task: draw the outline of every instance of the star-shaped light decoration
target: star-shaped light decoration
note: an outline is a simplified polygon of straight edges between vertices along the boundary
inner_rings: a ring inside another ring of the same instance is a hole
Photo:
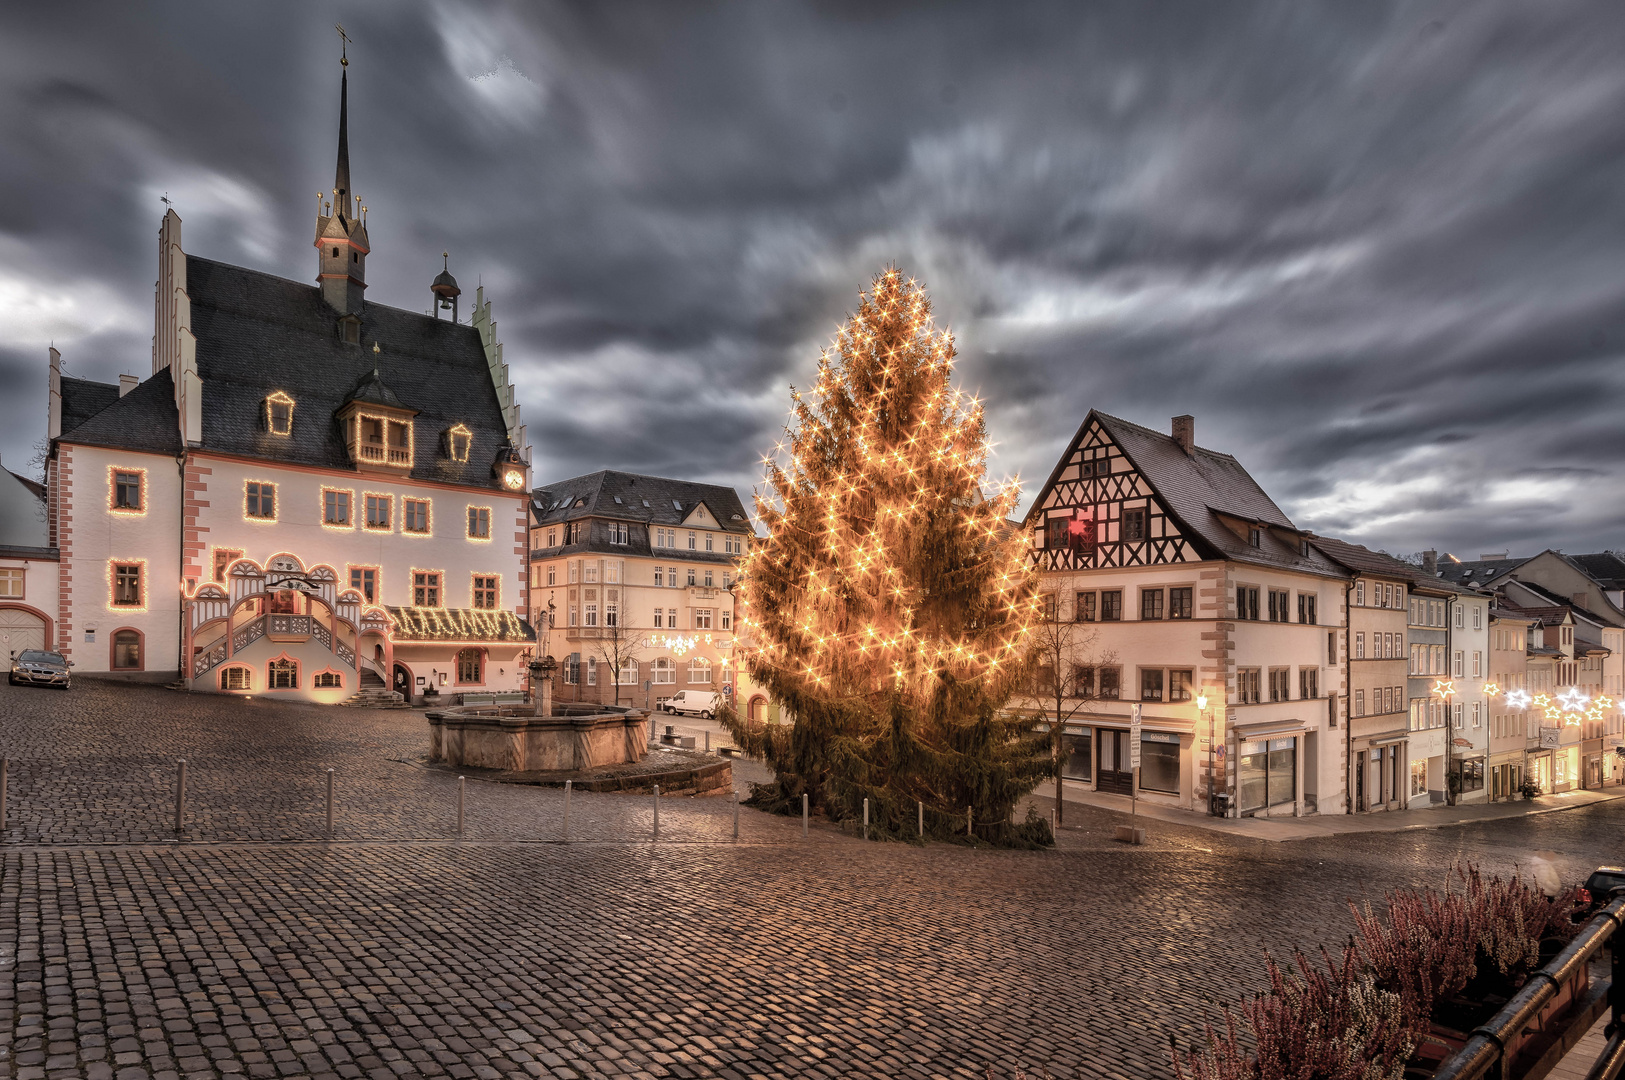
[[[1585,711],[1590,702],[1589,696],[1577,687],[1569,687],[1559,693],[1558,700],[1564,712],[1579,713]]]
[[[1516,710],[1524,710],[1530,706],[1532,699],[1528,691],[1523,689],[1516,689],[1506,692],[1506,703],[1509,708]]]
[[[1488,682],[1483,685],[1482,691],[1485,696],[1493,698],[1501,693],[1499,685],[1492,682]]]
[[[1614,706],[1615,702],[1605,695],[1599,695],[1591,701],[1587,714],[1587,719],[1599,723],[1604,720],[1608,711]]]
[[[1435,681],[1434,687],[1432,689],[1432,694],[1446,698],[1455,695],[1456,692],[1453,681],[1440,679]]]

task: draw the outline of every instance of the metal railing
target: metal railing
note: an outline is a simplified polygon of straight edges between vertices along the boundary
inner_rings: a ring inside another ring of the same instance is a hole
[[[1571,1049],[1603,1012],[1611,1011],[1604,1050],[1586,1076],[1586,1080],[1617,1080],[1625,1069],[1625,933],[1625,888],[1615,888],[1605,906],[1593,916],[1561,952],[1532,976],[1499,1012],[1471,1032],[1463,1048],[1443,1062],[1433,1076],[1437,1080],[1535,1080],[1546,1075],[1567,1050]],[[1611,947],[1611,978],[1595,983],[1558,1022],[1528,1041],[1523,1038],[1531,1027],[1538,1027],[1541,1011],[1557,997],[1564,985],[1585,972],[1594,956]],[[1515,1059],[1508,1061],[1508,1044],[1514,1047]],[[1542,1050],[1531,1060],[1530,1050]]]

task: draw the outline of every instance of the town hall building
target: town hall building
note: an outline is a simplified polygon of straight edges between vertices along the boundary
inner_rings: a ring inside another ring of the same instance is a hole
[[[367,210],[352,193],[347,146],[347,69],[341,78],[337,166],[331,198],[322,200],[315,225],[316,285],[305,284],[190,254],[183,247],[181,218],[171,208],[161,220],[151,374],[104,384],[65,376],[53,348],[49,381],[48,544],[59,552],[56,596],[37,599],[52,645],[84,672],[182,681],[193,690],[338,702],[386,685],[408,697],[524,688],[536,638],[527,620],[526,544],[530,449],[483,289],[468,322],[457,319],[459,289],[448,271],[433,281],[434,316],[384,305],[366,296]]]

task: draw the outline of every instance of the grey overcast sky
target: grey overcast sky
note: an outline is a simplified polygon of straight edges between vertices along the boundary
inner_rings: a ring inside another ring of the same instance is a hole
[[[818,351],[871,276],[889,262],[923,278],[961,346],[960,381],[987,397],[994,471],[1039,484],[1091,406],[1165,431],[1172,414],[1195,413],[1200,444],[1236,454],[1298,525],[1397,552],[1625,548],[1625,5],[1613,0],[1266,3],[617,3],[478,5],[383,1],[322,4],[25,3],[8,7],[0,51],[0,457],[21,472],[45,429],[46,345],[55,340],[72,375],[148,374],[160,195],[175,201],[188,251],[310,282],[315,193],[332,186],[339,73],[336,20],[351,32],[350,134],[354,188],[370,208],[369,299],[424,310],[445,249],[468,299],[484,281],[523,405],[541,482],[606,467],[733,484],[746,496],[785,416],[789,383],[810,384]]]

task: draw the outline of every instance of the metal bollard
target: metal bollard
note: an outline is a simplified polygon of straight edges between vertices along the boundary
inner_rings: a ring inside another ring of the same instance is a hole
[[[178,770],[176,786],[175,813],[175,831],[180,832],[184,827],[186,775],[187,765],[185,759],[179,759],[178,764]]]
[[[865,798],[863,802],[863,839],[867,841],[869,832],[870,812],[869,799]]]
[[[7,823],[7,793],[9,762],[9,757],[0,757],[0,842],[3,842]]]
[[[334,771],[331,767],[326,772],[326,834],[329,839],[333,837],[334,825]]]
[[[651,714],[649,722],[649,743],[654,744],[656,737],[656,718]]]
[[[805,792],[802,797],[803,838],[808,837],[809,809],[809,803],[808,796]]]
[[[658,785],[653,785],[653,832],[654,838],[657,842],[659,838],[659,800],[660,790]]]
[[[704,734],[704,749],[705,753],[709,754],[711,749],[711,733],[707,729]]]
[[[924,825],[924,813],[923,800],[918,803],[918,833],[921,838],[925,836]]]
[[[733,799],[733,839],[738,841],[739,835],[739,827],[740,817],[739,808],[740,804],[737,788],[732,791]]]
[[[566,780],[564,788],[563,839],[568,843],[570,834],[570,817],[572,786],[573,781]]]
[[[457,809],[457,818],[456,831],[459,836],[463,835],[465,822],[465,807],[466,777],[459,776],[458,780]]]

